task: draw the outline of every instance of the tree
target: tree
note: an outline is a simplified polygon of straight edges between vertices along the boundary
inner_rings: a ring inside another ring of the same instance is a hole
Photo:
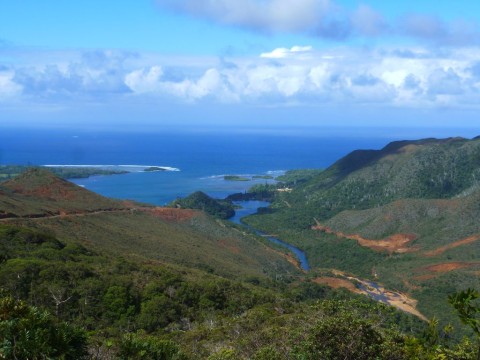
[[[10,360],[11,359],[62,359],[66,360],[73,359],[84,359],[88,356],[87,347],[87,337],[83,330],[73,327],[65,323],[58,322],[56,318],[52,317],[49,313],[27,305],[25,302],[16,300],[11,297],[0,298],[0,359]]]
[[[477,359],[480,360],[480,317],[479,319],[480,311],[480,305],[477,301],[480,297],[480,293],[473,289],[469,288],[469,289],[455,293],[449,297],[449,302],[455,309],[460,319],[464,324],[469,326],[473,331],[477,337],[478,343],[478,350]]]
[[[334,316],[325,318],[320,321],[310,330],[305,340],[295,347],[294,352],[294,357],[299,359],[312,360],[316,359],[347,360],[393,359],[404,359],[403,343],[403,339],[392,334],[388,334],[382,333],[376,324],[372,320],[364,319],[349,313],[341,313]]]
[[[120,342],[117,357],[118,359],[125,360],[135,359],[142,360],[186,360],[186,357],[175,343],[171,341],[158,339],[140,334],[128,333],[123,336]]]

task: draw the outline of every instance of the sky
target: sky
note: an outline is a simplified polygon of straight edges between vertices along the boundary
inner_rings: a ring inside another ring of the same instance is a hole
[[[191,128],[201,126],[287,128],[291,126],[310,127],[420,127],[471,128],[473,135],[480,124],[480,2],[476,0],[412,0],[396,1],[372,0],[93,0],[74,1],[54,0],[0,0],[0,126],[57,127],[101,127],[107,129],[151,129],[167,127]]]

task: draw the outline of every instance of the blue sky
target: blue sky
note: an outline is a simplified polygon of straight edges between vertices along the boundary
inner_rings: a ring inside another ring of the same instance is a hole
[[[480,2],[472,0],[363,1],[351,0],[91,0],[76,1],[53,0],[0,0],[0,125],[17,126],[74,126],[131,127],[134,123],[147,128],[167,126],[264,126],[268,127],[303,126],[378,126],[469,127],[475,130],[480,123],[477,117],[480,105]]]

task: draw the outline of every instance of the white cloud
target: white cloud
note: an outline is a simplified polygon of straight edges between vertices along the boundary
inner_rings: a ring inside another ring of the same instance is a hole
[[[159,66],[153,66],[148,69],[135,70],[125,76],[125,84],[134,92],[139,94],[156,92],[160,91],[159,84],[161,78],[163,74],[163,69]]]
[[[273,51],[260,54],[261,59],[262,58],[279,59],[291,57],[304,58],[313,50],[313,46],[294,46],[290,49],[286,48],[278,48],[273,50]]]
[[[267,32],[277,31],[286,32],[308,31],[314,27],[329,10],[330,6],[330,0],[214,0],[156,0],[160,5],[174,10],[180,12],[187,13],[224,24],[247,28]]]
[[[226,84],[229,82],[224,80],[219,70],[212,68],[205,71],[202,76],[197,79],[186,78],[180,81],[173,81],[165,79],[163,70],[160,66],[156,65],[150,68],[133,71],[125,75],[125,83],[135,94],[139,95],[150,94],[162,96],[173,96],[186,101],[194,101],[215,95],[219,101],[230,102],[237,100],[236,96],[227,89]]]
[[[99,97],[99,96],[118,93],[123,93],[129,91],[122,78],[124,70],[123,64],[129,58],[120,52],[107,51],[97,51],[94,55],[88,55],[94,53],[80,53],[75,60],[67,62],[62,61],[55,63],[50,63],[43,65],[35,63],[30,66],[18,67],[14,69],[13,81],[22,87],[22,93],[29,95],[46,97],[53,96],[60,96],[87,95]]]
[[[3,71],[2,72],[0,68],[0,102],[6,101],[19,95],[22,91],[22,87],[13,81],[14,73],[10,71]]]
[[[331,49],[327,51],[317,51],[310,47],[295,46],[290,48],[280,48],[257,56],[230,58],[214,64],[210,61],[198,62],[193,66],[177,61],[178,66],[171,65],[177,62],[165,58],[115,55],[107,51],[86,55],[81,53],[70,61],[38,66],[21,65],[5,67],[0,64],[0,98],[3,103],[14,100],[37,101],[44,103],[61,104],[70,101],[123,101],[131,96],[155,103],[158,99],[181,102],[240,103],[271,106],[290,104],[306,104],[310,105],[335,104],[352,106],[365,103],[404,107],[436,107],[445,105],[461,107],[480,107],[480,50],[474,47],[437,52],[423,47],[387,50],[343,49]]]
[[[223,84],[220,78],[220,73],[215,69],[208,69],[199,79],[195,80],[186,79],[180,82],[160,82],[159,85],[166,94],[173,95],[188,101],[198,100],[216,93],[220,96]]]
[[[303,104],[326,102],[343,104],[370,103],[399,106],[425,106],[434,107],[445,102],[445,95],[450,95],[449,104],[462,103],[461,95],[469,93],[468,102],[478,101],[479,95],[473,90],[478,82],[474,60],[480,53],[479,49],[472,49],[469,55],[465,52],[452,53],[441,56],[429,53],[424,49],[410,49],[410,53],[423,53],[422,57],[403,57],[396,55],[399,51],[381,52],[356,52],[345,50],[326,53],[316,52],[309,47],[278,48],[268,53],[261,54],[261,59],[231,59],[232,66],[211,68],[198,77],[189,77],[177,82],[166,81],[158,76],[150,76],[152,71],[142,70],[144,85],[135,87],[127,80],[127,85],[134,91],[141,94],[141,90],[149,89],[158,94],[173,96],[189,101],[200,101],[207,98],[222,102],[250,102],[269,105],[290,103]],[[297,61],[296,55],[308,53],[310,57]],[[266,62],[262,59],[274,59],[276,62]],[[140,72],[135,71],[127,79]]]

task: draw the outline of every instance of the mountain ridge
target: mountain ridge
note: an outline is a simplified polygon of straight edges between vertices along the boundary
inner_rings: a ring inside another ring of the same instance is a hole
[[[480,188],[480,139],[446,138],[448,139],[425,139],[414,141],[403,141],[390,143],[381,150],[357,150],[340,159],[322,173],[311,178],[305,183],[297,187],[286,198],[289,204],[314,207],[323,210],[324,214],[318,212],[317,217],[328,218],[343,210],[352,209],[365,209],[386,204],[395,200],[407,198],[449,198]]]

